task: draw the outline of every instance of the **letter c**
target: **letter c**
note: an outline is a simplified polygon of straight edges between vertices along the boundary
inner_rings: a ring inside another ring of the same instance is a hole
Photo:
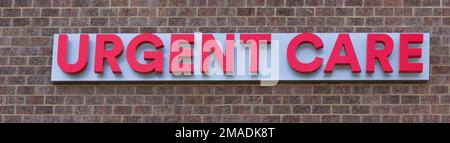
[[[287,53],[287,59],[290,66],[292,68],[296,71],[300,73],[310,73],[315,71],[320,68],[323,62],[323,58],[319,57],[315,57],[312,62],[308,63],[305,63],[298,60],[296,56],[296,51],[299,45],[306,43],[309,43],[313,45],[316,49],[320,49],[323,48],[323,43],[321,39],[317,35],[310,33],[301,33],[293,38],[289,44],[288,46]]]

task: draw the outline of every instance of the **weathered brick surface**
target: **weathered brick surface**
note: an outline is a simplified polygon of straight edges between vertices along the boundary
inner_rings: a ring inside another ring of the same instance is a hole
[[[444,0],[0,0],[0,122],[7,122],[305,122],[450,122],[450,95],[449,91],[450,77],[450,0]],[[196,83],[163,83],[159,82],[112,84],[107,83],[85,84],[55,84],[50,82],[50,76],[52,48],[52,35],[56,33],[120,33],[157,32],[161,33],[196,32],[426,32],[431,33],[430,80],[425,82],[299,82],[281,83],[274,87],[261,87],[255,83]]]

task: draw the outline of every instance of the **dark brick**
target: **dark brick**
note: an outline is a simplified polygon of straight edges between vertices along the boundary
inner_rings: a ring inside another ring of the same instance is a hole
[[[312,106],[312,113],[315,114],[329,114],[331,110],[331,107],[329,106]]]
[[[67,96],[65,99],[65,104],[72,105],[79,105],[84,103],[84,97],[82,96]]]
[[[420,115],[406,115],[402,116],[402,122],[405,123],[420,123]]]
[[[340,96],[323,96],[322,99],[322,104],[340,104],[341,98]]]
[[[53,112],[53,106],[36,106],[35,113],[38,114],[53,114],[54,110]]]
[[[55,107],[54,112],[56,114],[72,114],[73,112],[73,107],[71,106],[55,106],[54,109]]]
[[[335,10],[331,8],[316,8],[316,16],[334,16],[335,13],[334,12]]]
[[[113,86],[99,86],[95,88],[95,94],[100,95],[111,95],[115,93],[115,87]]]
[[[294,8],[277,8],[276,11],[276,15],[279,16],[294,16],[295,10]]]
[[[343,96],[342,99],[342,104],[360,104],[361,102],[361,97],[359,96]]]
[[[0,7],[11,7],[13,2],[12,0],[0,0]]]
[[[165,99],[164,102],[166,104],[182,104],[184,99],[184,97],[182,96],[167,96],[163,99]]]
[[[305,6],[322,6],[323,5],[323,1],[319,0],[305,0]]]
[[[56,89],[56,94],[60,94],[75,95],[90,95],[94,94],[95,89],[94,87],[82,86],[58,86]]]
[[[286,0],[286,6],[289,6],[287,7],[292,6],[292,7],[303,6],[304,4],[304,0]]]
[[[398,96],[382,96],[381,99],[381,103],[384,104],[399,104],[400,102],[400,97]]]
[[[339,123],[340,121],[340,116],[338,115],[325,115],[321,116],[321,122],[326,123]]]
[[[193,110],[192,108],[193,114],[210,114],[211,112],[211,107],[209,106],[193,106]]]
[[[254,16],[256,12],[255,13],[256,9],[254,8],[238,8],[237,11],[237,16]]]
[[[403,0],[403,6],[410,7],[421,6],[422,4],[422,0]]]
[[[57,0],[53,1],[53,7],[69,7],[71,3],[71,0]],[[95,1],[99,1],[101,0],[97,0]]]
[[[42,11],[41,16],[46,17],[55,17],[59,16],[60,12],[60,11],[59,9],[51,8],[44,8],[46,9],[42,9]]]
[[[385,123],[399,123],[400,121],[400,116],[392,115],[388,115],[386,116],[382,116],[382,122]]]
[[[360,123],[361,121],[361,117],[359,116],[348,115],[344,115],[343,117],[342,115],[342,123]]]
[[[384,0],[384,6],[401,6],[402,4],[402,0]]]
[[[430,92],[436,94],[443,94],[448,93],[448,86],[433,86],[430,88]]]
[[[314,9],[312,8],[297,8],[296,10],[296,14],[294,15],[299,16],[314,16]]]
[[[89,0],[72,0],[72,6],[77,7],[85,7],[89,6]]]
[[[168,0],[168,3],[170,7],[175,7],[186,6],[187,4],[187,0]]]
[[[31,19],[29,18],[13,18],[13,26],[30,26],[31,23]]]
[[[369,114],[370,112],[370,106],[352,106],[351,109],[351,113],[354,114]]]
[[[28,7],[32,6],[32,1],[30,0],[14,0],[14,7]],[[4,1],[5,0],[1,1],[0,2],[1,3],[4,5],[6,4],[6,5],[10,4],[8,2],[4,2]]]
[[[232,106],[232,114],[250,114],[251,112],[251,106]]]
[[[45,99],[45,104],[64,104],[65,96],[46,96]]]
[[[93,110],[93,114],[98,115],[107,115],[112,114],[113,108],[112,106],[94,106]]]
[[[14,106],[0,106],[0,114],[14,114],[15,111]]]
[[[316,94],[330,94],[331,92],[331,87],[329,86],[314,86],[313,89],[313,93]]]
[[[311,106],[293,106],[292,108],[292,112],[295,114],[311,114],[312,111]]]
[[[381,121],[381,117],[376,115],[371,115],[367,116],[362,116],[361,121],[365,123],[380,123]]]
[[[130,106],[114,106],[113,113],[116,114],[131,114],[132,110],[132,107]]]
[[[344,2],[345,6],[362,6],[363,4],[363,0],[345,0],[345,4]]]
[[[93,107],[91,106],[75,106],[74,109],[74,114],[79,115],[91,115],[93,112]]]
[[[34,112],[34,106],[16,106],[16,114],[33,114]]]
[[[435,95],[430,95],[432,96],[421,96],[420,99],[420,103],[423,104],[439,104],[439,96]]]

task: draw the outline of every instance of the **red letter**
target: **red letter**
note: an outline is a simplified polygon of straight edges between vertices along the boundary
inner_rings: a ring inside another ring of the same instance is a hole
[[[375,63],[375,59],[378,59],[380,65],[385,73],[390,73],[394,72],[388,60],[388,58],[392,52],[393,48],[393,41],[389,35],[383,34],[368,34],[367,39],[367,51],[366,68],[366,72],[369,73],[373,73],[374,71]],[[381,43],[384,45],[384,49],[380,50],[376,50],[376,43]]]
[[[68,42],[68,36],[66,35],[59,35],[58,46],[58,53],[57,62],[62,71],[68,74],[74,74],[82,72],[86,67],[88,58],[89,40],[89,35],[85,34],[81,34],[80,37],[79,49],[78,58],[77,62],[73,64],[69,64],[67,60]]]
[[[304,63],[298,60],[296,56],[296,51],[299,45],[306,43],[310,43],[311,44],[317,49],[319,49],[323,48],[323,43],[319,36],[314,35],[316,34],[308,33],[303,33],[294,37],[291,41],[288,46],[287,53],[287,57],[289,65],[296,71],[302,73],[308,73],[313,72],[318,69],[319,69],[323,61],[323,59],[319,57],[315,57],[313,61],[309,63]]]
[[[137,49],[143,44],[145,43],[149,43],[151,44],[157,49],[163,48],[163,44],[160,38],[153,34],[148,33],[144,33],[139,35],[138,35],[131,40],[127,48],[127,60],[131,68],[135,71],[141,73],[149,73],[154,71],[157,73],[162,73],[163,61],[163,54],[161,51],[157,52],[148,52],[150,51],[144,52],[144,59],[147,60],[152,60],[152,61],[146,64],[142,64],[137,61],[135,57]]]
[[[192,55],[193,51],[192,48],[183,48],[182,49],[181,44],[193,44],[194,42],[194,35],[192,34],[173,34],[171,37],[170,58],[170,65],[169,69],[170,73],[188,73],[193,74],[193,63],[192,65],[193,59]],[[186,58],[188,58],[189,59],[191,63],[186,63]]]
[[[402,73],[420,73],[424,70],[423,69],[422,63],[412,63],[408,62],[409,58],[420,58],[422,54],[420,48],[412,48],[414,49],[409,48],[408,44],[421,44],[423,41],[423,34],[400,34],[400,47],[399,68],[399,72]]]
[[[202,71],[203,73],[207,73],[209,72],[210,62],[211,57],[213,54],[215,58],[221,65],[224,73],[228,74],[233,72],[234,68],[234,34],[228,34],[226,35],[226,39],[225,50],[226,54],[223,54],[223,52],[220,48],[217,42],[212,34],[203,34],[202,39]]]
[[[353,73],[360,73],[361,71],[360,66],[357,59],[351,40],[348,34],[339,34],[334,47],[332,50],[331,54],[324,71],[326,73],[332,73],[335,65],[337,64],[340,65],[350,65],[351,69]],[[342,56],[341,57],[340,52],[343,46],[346,54],[346,56]]]
[[[121,70],[117,62],[116,57],[120,56],[122,54],[123,48],[123,44],[121,39],[117,35],[109,34],[98,34],[96,37],[96,45],[95,60],[95,64],[94,69],[95,73],[103,73],[104,67],[104,60],[106,59],[111,68],[113,73],[121,73]],[[105,44],[113,44],[113,46],[111,50],[106,50],[105,48]]]
[[[271,40],[271,34],[241,34],[240,37],[240,41],[241,39],[244,43],[249,42],[250,42],[251,46],[250,47],[251,51],[250,68],[250,72],[253,73],[258,73],[259,69],[259,41],[263,40],[268,42],[266,43],[269,44],[270,44]]]

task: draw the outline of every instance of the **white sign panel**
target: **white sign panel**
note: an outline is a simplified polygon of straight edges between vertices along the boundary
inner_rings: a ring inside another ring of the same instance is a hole
[[[52,70],[51,80],[57,82],[84,81],[193,81],[210,80],[231,81],[266,80],[275,81],[344,80],[429,80],[429,62],[430,37],[428,33],[155,33],[139,33],[137,34],[54,34]]]

